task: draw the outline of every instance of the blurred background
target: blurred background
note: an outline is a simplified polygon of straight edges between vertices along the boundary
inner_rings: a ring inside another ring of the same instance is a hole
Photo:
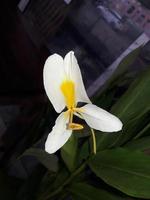
[[[99,93],[104,84],[111,76],[122,59],[135,49],[142,46],[142,49],[139,55],[129,68],[128,83],[125,87],[120,86],[119,90],[117,90],[117,95],[121,95],[130,82],[130,79],[134,79],[138,73],[146,69],[150,62],[150,2],[146,0],[48,0],[13,0],[2,2],[0,8],[0,23],[1,27],[0,36],[0,124],[0,165],[2,170],[7,171],[8,174],[25,180],[31,173],[37,162],[33,159],[27,157],[20,161],[15,159],[28,148],[37,142],[39,147],[43,147],[48,132],[54,124],[57,115],[46,97],[43,85],[43,66],[47,57],[53,53],[57,53],[63,56],[70,50],[74,51],[80,65],[85,85],[89,96],[94,99]],[[122,82],[124,81],[124,77],[122,77]]]

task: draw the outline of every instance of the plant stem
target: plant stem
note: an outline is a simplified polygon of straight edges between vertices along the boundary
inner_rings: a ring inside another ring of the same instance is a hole
[[[44,199],[47,200],[48,200],[52,197],[56,195],[61,192],[63,188],[71,182],[74,178],[76,176],[85,168],[87,162],[85,161],[78,169],[74,171],[68,179],[61,185],[53,192]]]

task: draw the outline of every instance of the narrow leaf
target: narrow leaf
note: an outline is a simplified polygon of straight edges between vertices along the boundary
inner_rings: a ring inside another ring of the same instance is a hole
[[[144,136],[149,135],[150,129],[150,123],[149,123],[133,138],[135,139],[139,138],[144,135]]]
[[[129,121],[138,115],[145,110],[149,110],[150,106],[150,94],[149,90],[150,80],[150,70],[147,70],[146,72],[136,79],[136,81],[132,84],[128,90],[119,100],[113,107],[112,110],[112,112],[122,119],[123,121],[127,122]]]
[[[121,60],[121,61],[112,75],[104,85],[101,89],[100,93],[99,94],[103,92],[114,85],[119,79],[121,77],[127,72],[129,68],[134,62],[139,55],[141,51],[142,47],[143,46],[141,46],[137,48],[131,52]]]
[[[149,90],[150,80],[150,70],[147,70],[147,71],[137,78],[131,85],[125,94],[120,98],[116,104],[112,107],[111,112],[117,116],[122,120],[123,124],[123,130],[120,132],[111,134],[105,134],[101,136],[100,135],[100,139],[97,140],[98,146],[98,150],[105,149],[110,146],[116,147],[124,144],[134,137],[147,125],[149,118],[150,112],[149,114],[150,106],[150,94]]]
[[[112,108],[112,113],[113,113],[119,117],[123,122],[124,126],[123,133],[120,137],[119,144],[117,141],[117,146],[122,144],[124,143],[136,135],[138,131],[144,127],[147,123],[148,118],[149,114],[150,104],[150,94],[149,90],[150,80],[150,70],[147,70],[146,72],[136,79],[132,85],[131,85],[127,91]]]

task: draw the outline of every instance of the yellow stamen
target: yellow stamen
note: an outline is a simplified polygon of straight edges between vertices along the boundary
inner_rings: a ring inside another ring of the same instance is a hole
[[[73,119],[73,111],[71,109],[70,112],[69,123],[72,123]]]
[[[67,125],[67,129],[70,130],[80,130],[84,128],[81,124],[73,123],[73,116],[74,112],[79,112],[80,110],[80,108],[76,108],[75,105],[75,86],[73,82],[74,81],[69,80],[65,80],[61,85],[61,87],[60,88],[65,98],[66,103],[68,110],[66,113],[69,114],[69,121]]]
[[[75,87],[73,81],[69,80],[65,80],[61,85],[61,87],[60,87],[63,94],[64,95],[68,110],[69,109],[71,109],[75,107]]]
[[[84,128],[81,124],[73,123],[69,123],[67,128],[70,130],[80,130]]]
[[[96,154],[96,139],[94,130],[91,128],[91,132],[93,141],[93,153]]]

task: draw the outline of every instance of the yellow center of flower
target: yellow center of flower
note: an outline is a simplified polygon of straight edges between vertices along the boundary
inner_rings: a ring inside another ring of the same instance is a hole
[[[60,88],[64,96],[68,110],[69,116],[69,123],[67,125],[67,129],[72,130],[79,130],[83,129],[83,126],[79,124],[75,123],[73,123],[73,116],[74,112],[76,112],[81,108],[76,108],[75,95],[75,85],[73,81],[69,80],[65,80],[61,85],[61,87]]]
[[[74,82],[70,80],[68,80],[64,81],[61,85],[61,90],[65,98],[66,104],[68,109],[73,109],[75,106],[75,87]]]

